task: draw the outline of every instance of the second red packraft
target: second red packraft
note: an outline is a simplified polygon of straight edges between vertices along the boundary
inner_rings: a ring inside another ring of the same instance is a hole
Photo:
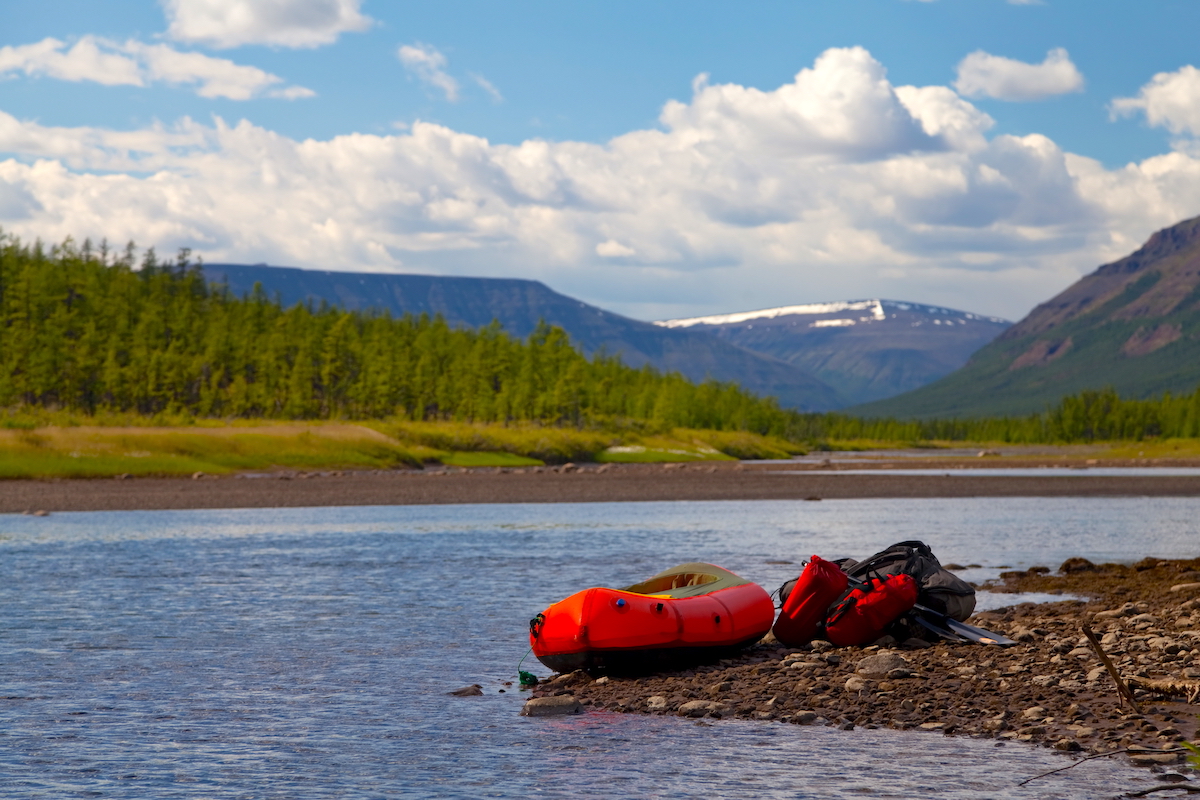
[[[881,637],[887,627],[916,604],[919,585],[911,575],[901,573],[889,576],[885,579],[876,578],[851,591],[841,603],[831,609],[825,623],[825,635],[830,642],[839,646],[850,646],[867,644]]]

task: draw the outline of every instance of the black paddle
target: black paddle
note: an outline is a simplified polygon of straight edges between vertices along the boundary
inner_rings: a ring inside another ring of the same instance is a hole
[[[909,613],[916,622],[931,631],[951,641],[969,641],[981,644],[1005,647],[1018,644],[1017,642],[997,633],[965,623],[929,608],[918,604]]]

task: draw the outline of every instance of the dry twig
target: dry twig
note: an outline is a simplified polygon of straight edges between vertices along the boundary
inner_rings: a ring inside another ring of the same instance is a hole
[[[1186,697],[1188,703],[1193,704],[1200,698],[1200,682],[1181,680],[1156,680],[1133,677],[1125,677],[1126,681],[1130,687],[1141,689],[1169,696],[1179,696]]]
[[[1106,669],[1115,683],[1120,696],[1136,713],[1141,714],[1142,712],[1135,699],[1131,690],[1122,679],[1111,659],[1103,650],[1098,639],[1088,625],[1082,625],[1081,629],[1087,639],[1100,658]]]

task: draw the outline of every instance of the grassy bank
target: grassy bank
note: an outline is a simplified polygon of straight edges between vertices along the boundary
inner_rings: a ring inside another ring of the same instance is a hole
[[[41,411],[17,415],[0,413],[0,478],[100,478],[126,474],[133,476],[170,476],[280,470],[297,471],[418,468],[428,464],[467,467],[515,467],[572,462],[644,463],[786,458],[812,451],[840,451],[924,449],[933,457],[944,448],[1012,449],[1012,444],[942,440],[920,442],[870,439],[822,440],[803,446],[780,438],[749,433],[678,428],[662,429],[647,425],[590,429],[562,428],[528,424],[511,425],[395,420],[348,422],[241,420],[228,422],[164,416],[152,417],[123,414],[90,417],[62,412]],[[1128,442],[1092,443],[1085,454],[1063,452],[1064,457],[1132,459],[1200,458],[1200,439],[1170,438]]]
[[[466,467],[515,467],[574,461],[638,462],[784,458],[805,450],[781,439],[753,434],[682,429],[663,431],[608,431],[542,427],[384,420],[363,423],[239,421],[235,423],[162,424],[171,420],[151,420],[123,417],[91,418],[41,416],[0,418],[0,478],[101,478],[127,474],[133,476],[176,476],[196,473],[225,474],[241,471],[366,469],[390,469],[438,464]]]

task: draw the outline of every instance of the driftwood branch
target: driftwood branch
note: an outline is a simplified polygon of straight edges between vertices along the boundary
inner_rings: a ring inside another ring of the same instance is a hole
[[[1081,758],[1066,766],[1036,775],[1018,783],[1017,786],[1023,786],[1032,781],[1070,769],[1082,763],[1095,759],[1131,752],[1129,749],[1117,749]],[[1126,797],[1134,797],[1143,796],[1152,792],[1163,790],[1167,788],[1185,788],[1176,783],[1168,786],[1152,788],[1139,793],[1122,795]],[[1152,752],[1161,753],[1171,753],[1190,752],[1190,748],[1173,748]],[[1200,788],[1188,789],[1189,792],[1200,793]],[[1139,749],[1137,752],[1144,752]]]
[[[1017,786],[1023,786],[1032,781],[1070,769],[1082,763],[1098,758],[1106,757],[1128,752],[1126,749],[1118,749],[1081,758],[1066,766],[1036,775],[1018,783]]]
[[[1082,625],[1082,631],[1097,654],[1116,685],[1119,695],[1136,713],[1141,714],[1142,712],[1135,699],[1131,690],[1122,679],[1111,659],[1104,651],[1096,635],[1087,625]]]
[[[1127,684],[1132,688],[1140,689],[1163,695],[1185,697],[1188,703],[1194,704],[1200,697],[1200,681],[1172,680],[1168,679],[1164,680],[1146,679],[1135,677],[1125,677]]]
[[[1145,797],[1155,792],[1175,790],[1181,790],[1189,794],[1200,794],[1200,788],[1183,784],[1164,784],[1135,792],[1125,793],[1122,797],[1130,798]]]

